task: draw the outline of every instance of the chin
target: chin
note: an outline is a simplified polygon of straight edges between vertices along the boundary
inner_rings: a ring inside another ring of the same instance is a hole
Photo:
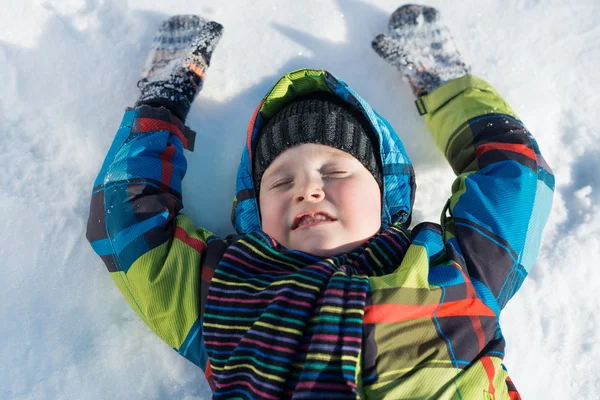
[[[303,246],[297,250],[299,250],[316,256],[325,258],[330,257],[338,256],[352,251],[359,247],[368,239],[352,242],[330,247],[314,246]]]
[[[310,248],[312,249],[302,249],[300,250],[304,252],[312,255],[325,258],[337,256],[343,254],[343,252],[337,251],[334,249],[314,249]]]

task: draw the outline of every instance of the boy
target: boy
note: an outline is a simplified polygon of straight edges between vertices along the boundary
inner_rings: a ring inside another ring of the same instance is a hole
[[[470,75],[436,9],[408,4],[391,14],[388,35],[379,35],[373,42],[374,51],[400,70],[416,95],[418,109],[458,177],[439,224],[423,223],[409,230],[415,187],[413,168],[391,126],[342,81],[325,71],[305,69],[286,74],[263,99],[253,115],[239,169],[232,218],[237,234],[221,240],[181,213],[181,180],[187,169],[183,149],[193,149],[194,133],[183,124],[223,27],[191,16],[170,18],[159,30],[136,108],[128,110],[94,186],[87,236],[131,306],[158,336],[205,371],[216,398],[372,398],[515,399],[519,397],[502,364],[504,343],[499,324],[500,311],[519,288],[534,261],[550,206],[555,181],[532,136],[490,85]]]

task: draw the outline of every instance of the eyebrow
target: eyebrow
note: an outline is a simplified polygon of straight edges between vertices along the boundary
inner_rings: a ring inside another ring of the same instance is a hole
[[[269,172],[263,174],[262,179],[265,180],[272,177],[274,175],[275,175],[281,171],[281,168],[276,168],[278,169],[272,169],[271,171],[267,171]]]

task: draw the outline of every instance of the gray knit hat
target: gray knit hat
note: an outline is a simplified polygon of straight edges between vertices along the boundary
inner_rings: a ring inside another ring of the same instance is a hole
[[[254,151],[253,170],[253,176],[257,198],[261,180],[266,169],[277,156],[287,149],[301,144],[312,143],[327,145],[349,153],[363,164],[367,170],[371,172],[381,189],[382,185],[382,172],[378,141],[369,122],[361,112],[341,100],[337,100],[330,95],[321,95],[317,94],[293,102],[285,106],[270,119],[259,133]]]

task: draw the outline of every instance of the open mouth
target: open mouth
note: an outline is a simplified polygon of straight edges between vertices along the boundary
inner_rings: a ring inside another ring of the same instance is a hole
[[[334,217],[324,212],[305,212],[307,213],[302,213],[296,216],[292,225],[292,230],[294,230],[327,222],[337,221]]]

